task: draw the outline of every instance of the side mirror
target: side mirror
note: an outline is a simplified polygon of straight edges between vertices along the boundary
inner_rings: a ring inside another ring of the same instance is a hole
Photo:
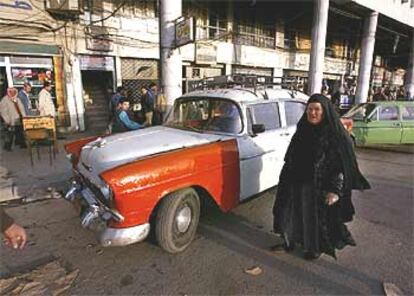
[[[252,126],[252,130],[254,134],[263,133],[265,130],[265,125],[263,124],[253,124]]]
[[[366,117],[364,120],[364,122],[368,123],[372,121],[371,118]]]

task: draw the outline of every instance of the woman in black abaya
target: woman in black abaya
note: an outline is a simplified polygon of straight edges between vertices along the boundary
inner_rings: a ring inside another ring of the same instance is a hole
[[[314,94],[309,99],[306,110],[298,123],[296,132],[285,156],[285,163],[281,173],[273,212],[274,216],[274,231],[284,239],[284,245],[274,247],[275,250],[282,248],[287,251],[292,251],[296,244],[303,245],[305,259],[317,259],[322,252],[335,257],[335,249],[341,249],[347,245],[356,245],[344,223],[352,220],[354,213],[354,209],[351,199],[351,189],[369,189],[370,185],[359,171],[351,139],[341,123],[333,105],[327,98],[319,94]]]

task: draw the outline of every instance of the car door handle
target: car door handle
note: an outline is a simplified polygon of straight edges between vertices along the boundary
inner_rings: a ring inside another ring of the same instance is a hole
[[[393,126],[401,126],[401,123],[393,123]]]
[[[291,134],[288,132],[284,132],[286,133],[281,133],[280,136],[288,136]]]

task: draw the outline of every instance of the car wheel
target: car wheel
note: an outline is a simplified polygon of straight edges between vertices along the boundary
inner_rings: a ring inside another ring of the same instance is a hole
[[[192,188],[188,188],[172,193],[165,197],[162,201],[156,216],[155,235],[160,246],[166,251],[170,253],[176,253],[184,251],[191,243],[195,235],[199,221],[200,211],[200,201],[197,192]]]

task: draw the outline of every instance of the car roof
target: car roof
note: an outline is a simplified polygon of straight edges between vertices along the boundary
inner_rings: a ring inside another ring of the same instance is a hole
[[[376,101],[374,102],[369,102],[363,103],[360,105],[364,104],[368,104],[381,105],[385,106],[398,104],[396,105],[414,105],[414,101]]]
[[[201,90],[190,92],[185,94],[180,98],[200,97],[204,97],[219,98],[228,99],[238,103],[253,103],[270,100],[277,100],[281,101],[286,100],[298,100],[303,102],[307,101],[309,97],[305,94],[301,92],[292,90],[284,89],[260,89],[255,91],[253,88],[225,88],[223,89],[217,89]]]

